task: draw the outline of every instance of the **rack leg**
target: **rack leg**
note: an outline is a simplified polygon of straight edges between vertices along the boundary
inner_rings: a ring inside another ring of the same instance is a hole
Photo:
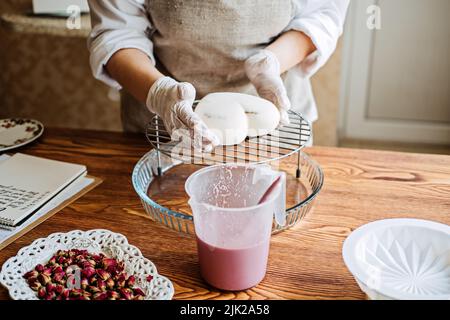
[[[296,177],[297,179],[301,178],[301,151],[299,150],[297,154],[297,164]],[[302,138],[301,140],[302,134],[302,126],[303,120],[300,120],[299,131],[299,145],[303,144],[302,143]]]
[[[161,158],[160,151],[160,146],[159,127],[159,120],[157,116],[156,121],[156,132],[157,138],[156,136],[157,146],[157,174],[159,177],[162,176]]]

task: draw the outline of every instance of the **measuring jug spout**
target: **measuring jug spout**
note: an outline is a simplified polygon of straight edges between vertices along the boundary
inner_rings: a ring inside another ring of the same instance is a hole
[[[280,186],[279,186],[281,189],[275,201],[276,205],[275,206],[274,212],[275,222],[282,227],[286,225],[286,175],[283,171],[282,173],[277,173],[280,174]]]
[[[281,226],[285,226],[286,222],[286,173],[273,170],[270,166],[266,165],[260,165],[256,167],[255,172],[253,179],[254,184],[258,184],[257,181],[265,181],[260,185],[262,185],[261,192],[263,192],[263,197],[268,196],[265,194],[268,190],[273,188],[265,201],[274,201],[274,217],[277,224]]]

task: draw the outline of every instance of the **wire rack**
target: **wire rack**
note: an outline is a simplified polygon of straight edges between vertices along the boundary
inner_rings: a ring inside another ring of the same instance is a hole
[[[148,140],[158,153],[160,152],[168,156],[172,159],[187,163],[202,165],[210,165],[226,163],[255,164],[270,162],[278,160],[298,152],[298,158],[297,177],[300,177],[300,150],[308,144],[312,136],[311,125],[300,114],[294,111],[288,111],[290,124],[278,128],[269,134],[257,137],[247,137],[245,141],[238,145],[216,147],[211,153],[207,153],[196,150],[190,143],[186,143],[179,140],[172,140],[161,119],[155,115],[151,120],[146,129],[146,136]],[[162,175],[161,163],[158,163],[158,175]]]

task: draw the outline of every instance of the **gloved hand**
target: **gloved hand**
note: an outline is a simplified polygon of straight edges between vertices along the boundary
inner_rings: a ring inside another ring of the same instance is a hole
[[[270,101],[280,110],[280,123],[284,125],[289,124],[289,119],[287,111],[291,108],[291,104],[287,95],[286,89],[280,75],[280,64],[278,59],[275,54],[268,50],[262,50],[245,61],[245,69],[247,76],[256,89],[258,94],[260,97]]]
[[[177,133],[183,134],[183,131],[187,132],[192,140],[194,148],[201,149],[206,152],[210,152],[213,148],[219,144],[219,139],[213,132],[209,130],[203,121],[193,111],[192,107],[196,94],[195,88],[189,83],[184,82],[180,83],[169,77],[162,77],[155,82],[150,89],[147,98],[146,104],[148,109],[159,116],[163,121],[168,131],[172,138],[174,133],[177,129]]]

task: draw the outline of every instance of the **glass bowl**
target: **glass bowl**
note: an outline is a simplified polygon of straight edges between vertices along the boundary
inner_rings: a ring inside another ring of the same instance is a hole
[[[144,209],[151,219],[177,231],[194,236],[194,228],[193,219],[187,202],[188,198],[184,190],[184,184],[186,172],[181,161],[173,160],[167,156],[152,149],[140,159],[135,166],[132,175],[132,184],[140,198]],[[282,227],[274,222],[272,232],[276,233],[294,226],[306,216],[311,210],[315,200],[322,187],[324,178],[322,168],[304,152],[300,152],[301,178],[288,177],[287,184],[287,210],[286,225]],[[155,192],[151,192],[152,186],[156,185],[161,186],[166,179],[166,188],[161,188]],[[174,176],[178,178],[178,186],[174,187],[175,182],[171,180]],[[158,176],[158,162],[161,166],[162,176]],[[198,165],[190,165],[194,169],[203,167]],[[177,197],[177,201],[171,201],[171,195]],[[296,164],[292,163],[292,171],[295,171]],[[178,169],[179,171],[176,175],[170,173]],[[177,189],[168,191],[170,187]],[[290,161],[288,158],[280,161]],[[296,191],[301,189],[301,195]],[[284,170],[282,164],[280,169]],[[175,195],[174,190],[179,194]]]

